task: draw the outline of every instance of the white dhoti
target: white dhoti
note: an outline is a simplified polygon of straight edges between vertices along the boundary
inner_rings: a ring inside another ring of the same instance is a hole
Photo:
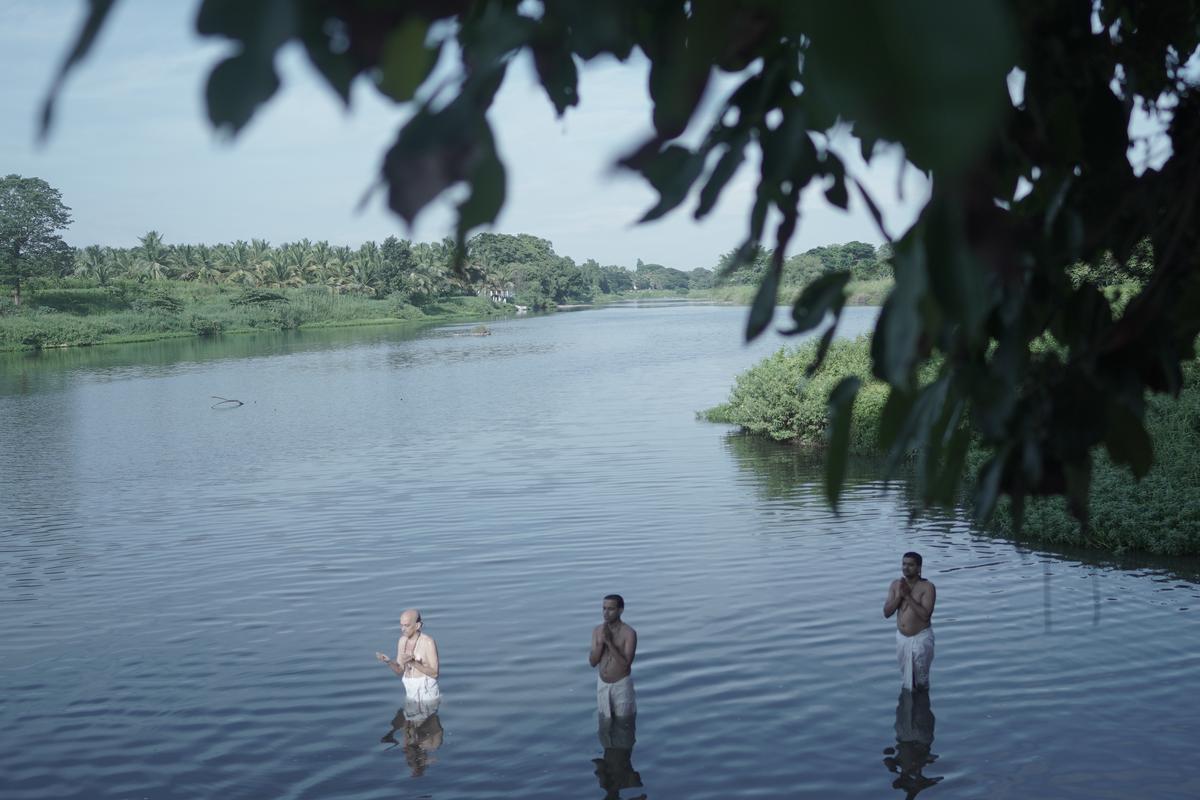
[[[617,682],[608,683],[597,677],[597,702],[600,715],[607,717],[627,717],[636,714],[636,696],[632,677],[628,675]]]
[[[404,712],[406,719],[417,723],[422,722],[437,711],[441,698],[440,689],[436,679],[425,675],[411,676],[402,678],[406,694]]]
[[[902,680],[902,688],[911,690],[918,687],[928,688],[930,679],[930,668],[934,655],[934,634],[931,626],[910,637],[896,631],[897,654]]]

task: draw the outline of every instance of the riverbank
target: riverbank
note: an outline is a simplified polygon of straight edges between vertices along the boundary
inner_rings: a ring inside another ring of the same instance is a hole
[[[597,305],[628,300],[651,299],[681,299],[707,301],[737,305],[751,305],[758,289],[756,285],[738,284],[717,286],[703,289],[659,290],[643,290],[596,296],[593,303]],[[881,306],[895,282],[890,279],[875,280],[860,280],[850,281],[847,286],[847,306]],[[803,290],[804,286],[783,286],[779,288],[778,301],[780,305],[792,305]]]
[[[418,307],[395,299],[331,293],[323,287],[252,289],[178,281],[161,281],[148,284],[124,283],[113,286],[58,288],[30,293],[23,308],[0,315],[0,351],[10,351],[140,342],[186,337],[247,333],[268,330],[287,330],[410,323],[472,321],[516,315],[516,307],[475,296],[443,297]]]
[[[1142,552],[1160,555],[1200,555],[1200,437],[1200,362],[1186,365],[1184,387],[1178,399],[1157,395],[1148,398],[1145,424],[1154,444],[1155,462],[1149,473],[1137,482],[1126,468],[1113,464],[1102,447],[1095,452],[1090,498],[1090,525],[1085,533],[1060,498],[1031,498],[1026,501],[1023,525],[1019,533],[1007,502],[1001,501],[986,530],[1009,539],[1075,547],[1093,547],[1114,552]],[[850,451],[865,455],[879,455],[877,444],[880,418],[888,387],[870,375],[869,339],[835,342],[823,368],[810,379],[803,375],[815,352],[815,342],[780,350],[738,376],[727,402],[700,414],[709,421],[736,425],[751,433],[813,449],[824,448],[828,422],[827,399],[830,390],[846,375],[857,375],[864,381],[855,403],[850,438]],[[983,456],[979,452],[970,462],[978,464]]]

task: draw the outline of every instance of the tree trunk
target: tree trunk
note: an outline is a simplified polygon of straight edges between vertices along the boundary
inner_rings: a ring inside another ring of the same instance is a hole
[[[18,276],[15,281],[13,296],[15,306],[19,308],[21,304],[21,288],[20,279]]]

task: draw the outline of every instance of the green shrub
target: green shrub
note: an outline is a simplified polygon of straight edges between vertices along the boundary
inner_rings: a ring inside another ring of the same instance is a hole
[[[230,301],[230,306],[257,306],[275,303],[289,303],[288,298],[278,292],[256,288],[247,288],[237,297]]]
[[[180,314],[183,309],[183,303],[177,298],[163,291],[159,290],[151,293],[146,296],[133,301],[132,306],[133,310],[139,312],[164,312],[170,314]]]
[[[1009,502],[1001,501],[988,527],[991,532],[1010,538],[1026,538],[1054,544],[1094,546],[1116,551],[1131,550],[1167,555],[1200,555],[1200,463],[1195,454],[1200,451],[1200,365],[1194,362],[1184,368],[1185,383],[1178,399],[1155,394],[1148,400],[1145,423],[1154,445],[1155,463],[1139,482],[1126,467],[1114,464],[1102,448],[1095,452],[1089,496],[1089,524],[1086,531],[1069,511],[1063,498],[1030,498],[1025,504],[1022,528],[1018,531]]]
[[[188,328],[200,336],[210,336],[220,334],[223,329],[223,323],[219,320],[201,317],[194,314],[189,317]]]
[[[58,311],[80,315],[97,314],[128,308],[128,303],[123,295],[101,288],[56,288],[39,290],[29,296],[29,304]]]
[[[846,376],[857,376],[864,381],[854,404],[850,447],[853,452],[870,452],[876,448],[879,416],[887,396],[887,385],[871,377],[869,339],[862,338],[833,342],[823,367],[810,378],[804,373],[816,354],[817,342],[813,340],[793,348],[783,348],[738,376],[728,401],[701,414],[708,421],[738,425],[750,432],[765,435],[777,440],[794,440],[807,445],[824,445],[829,420],[827,403],[830,391]]]
[[[426,316],[422,310],[408,302],[409,297],[408,293],[395,292],[388,295],[384,302],[387,304],[388,315],[394,318],[407,321],[420,319]]]

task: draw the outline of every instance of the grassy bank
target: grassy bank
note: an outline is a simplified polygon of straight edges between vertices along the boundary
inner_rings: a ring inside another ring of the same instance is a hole
[[[334,294],[319,286],[248,291],[230,285],[211,285],[180,281],[124,282],[103,288],[80,281],[70,281],[59,287],[29,293],[21,309],[8,305],[0,309],[0,351],[144,341],[187,336],[205,336],[255,331],[412,322],[480,319],[515,314],[515,308],[473,296],[441,298],[417,308],[396,298],[377,298],[348,294]]]
[[[1090,497],[1090,525],[1086,535],[1060,498],[1027,499],[1023,527],[1019,535],[1007,505],[1002,501],[987,528],[991,534],[1067,547],[1096,547],[1115,552],[1143,552],[1164,555],[1200,555],[1200,384],[1200,364],[1192,363],[1185,368],[1185,384],[1179,399],[1155,395],[1149,399],[1145,425],[1154,443],[1155,463],[1147,476],[1137,482],[1126,468],[1115,466],[1102,449],[1096,449]],[[824,368],[810,380],[803,374],[815,351],[815,342],[780,350],[738,377],[728,401],[701,414],[710,421],[737,425],[753,433],[811,448],[824,447],[828,422],[827,399],[830,389],[845,375],[858,375],[865,381],[855,403],[851,434],[851,451],[861,454],[877,454],[879,416],[888,390],[883,383],[870,378],[869,341],[864,339],[834,343]]]
[[[705,289],[653,290],[630,291],[617,294],[596,295],[593,302],[599,304],[628,300],[649,299],[677,299],[702,300],[739,305],[751,305],[758,289],[756,285],[737,284],[717,286]],[[895,282],[891,279],[850,281],[847,287],[848,297],[847,304],[859,306],[881,306]],[[779,290],[779,304],[792,305],[803,289],[801,286],[782,286]]]
[[[847,305],[876,306],[882,305],[894,283],[891,279],[867,281],[863,280],[852,281],[847,285],[848,296]],[[751,305],[757,290],[757,286],[749,285],[727,285],[714,287],[710,289],[692,289],[685,295],[690,299],[707,299],[741,305]],[[792,305],[804,288],[799,286],[782,286],[779,291],[779,303],[783,305]]]

